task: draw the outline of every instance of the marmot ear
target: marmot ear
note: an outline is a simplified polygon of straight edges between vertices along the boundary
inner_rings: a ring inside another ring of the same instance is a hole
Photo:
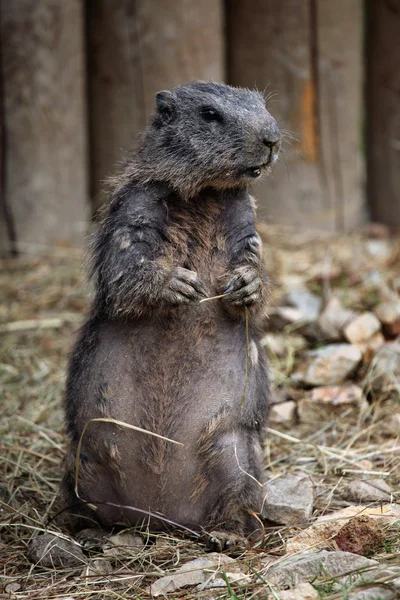
[[[172,92],[167,90],[163,90],[156,94],[156,106],[157,112],[161,119],[160,119],[162,123],[168,123],[172,121],[176,113],[176,107],[175,98]]]

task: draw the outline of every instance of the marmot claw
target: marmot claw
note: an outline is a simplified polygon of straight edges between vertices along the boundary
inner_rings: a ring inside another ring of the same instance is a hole
[[[209,296],[205,286],[198,276],[196,272],[178,266],[174,271],[165,291],[164,298],[168,301],[174,304],[188,303],[192,301],[198,301]]]
[[[227,284],[222,289],[222,293],[226,294],[224,300],[234,305],[239,305],[250,306],[260,301],[262,294],[262,283],[257,269],[251,265],[244,265],[236,268],[232,273]]]

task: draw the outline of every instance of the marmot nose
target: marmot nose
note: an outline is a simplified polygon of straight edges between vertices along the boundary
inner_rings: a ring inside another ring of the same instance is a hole
[[[279,147],[280,141],[280,137],[277,138],[270,136],[263,138],[263,144],[268,148],[272,150],[276,149]]]
[[[277,161],[279,153],[281,140],[280,137],[276,136],[268,135],[270,136],[264,136],[263,140],[263,144],[265,145],[268,150],[268,154],[266,162],[267,165],[272,165]]]

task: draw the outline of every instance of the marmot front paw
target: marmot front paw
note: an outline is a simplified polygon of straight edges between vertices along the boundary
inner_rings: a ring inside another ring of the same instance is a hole
[[[202,299],[208,297],[208,293],[206,288],[202,281],[199,278],[196,272],[178,266],[173,272],[171,277],[164,291],[163,297],[168,302],[175,304],[184,304]]]
[[[222,531],[216,530],[207,535],[206,541],[208,548],[212,551],[216,552],[231,551],[235,548],[239,548],[243,549],[247,547],[248,543],[246,539],[243,535],[232,533],[234,532]]]
[[[251,265],[243,265],[233,270],[227,282],[221,291],[225,295],[224,300],[233,305],[240,306],[247,306],[249,307],[259,302],[262,296],[262,283],[257,269]]]

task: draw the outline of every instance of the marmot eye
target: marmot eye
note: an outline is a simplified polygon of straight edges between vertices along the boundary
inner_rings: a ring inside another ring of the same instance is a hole
[[[214,109],[209,107],[205,107],[201,109],[201,115],[205,121],[215,121],[222,122],[222,116]]]

